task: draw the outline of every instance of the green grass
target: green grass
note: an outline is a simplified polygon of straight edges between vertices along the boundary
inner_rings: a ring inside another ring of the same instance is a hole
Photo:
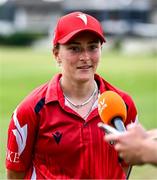
[[[1,47],[0,50],[0,118],[0,178],[5,178],[5,153],[7,133],[7,129],[10,117],[15,108],[22,99],[33,89],[39,85],[49,80],[55,73],[59,71],[53,59],[50,51],[34,50],[27,48],[7,48]],[[156,109],[157,105],[157,56],[154,54],[146,54],[144,53],[140,55],[125,55],[115,51],[109,52],[105,50],[103,54],[102,60],[98,69],[98,72],[108,81],[120,88],[128,92],[132,97],[136,103],[138,111],[139,117],[140,122],[148,129],[157,127],[157,113]],[[157,178],[157,170],[152,166],[145,165],[141,167],[134,167],[131,174],[131,179],[153,179]]]

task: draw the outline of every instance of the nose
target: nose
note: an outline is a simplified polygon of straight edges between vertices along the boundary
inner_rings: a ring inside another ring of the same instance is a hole
[[[80,58],[78,58],[82,61],[88,61],[90,58],[88,51],[85,50],[83,51],[82,52],[80,55]]]

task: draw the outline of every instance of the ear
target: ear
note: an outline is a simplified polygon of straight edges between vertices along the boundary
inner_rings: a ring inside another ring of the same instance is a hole
[[[53,47],[52,51],[53,55],[57,61],[57,59],[59,54],[59,49],[55,47]]]
[[[60,67],[61,61],[61,60],[59,56],[59,48],[55,47],[52,49],[52,51],[56,61],[59,65]]]

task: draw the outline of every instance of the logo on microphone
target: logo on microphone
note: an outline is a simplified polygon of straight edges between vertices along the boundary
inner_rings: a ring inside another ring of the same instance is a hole
[[[107,107],[107,105],[105,101],[105,98],[103,99],[100,101],[99,100],[98,106],[98,110],[100,113],[101,114],[103,110]]]

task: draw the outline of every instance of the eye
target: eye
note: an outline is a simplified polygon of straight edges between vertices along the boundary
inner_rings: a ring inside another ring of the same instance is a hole
[[[95,44],[91,45],[90,45],[88,49],[91,51],[97,50],[99,47],[99,45]]]
[[[81,50],[81,48],[77,46],[72,46],[67,49],[71,50],[73,52],[80,52]]]

